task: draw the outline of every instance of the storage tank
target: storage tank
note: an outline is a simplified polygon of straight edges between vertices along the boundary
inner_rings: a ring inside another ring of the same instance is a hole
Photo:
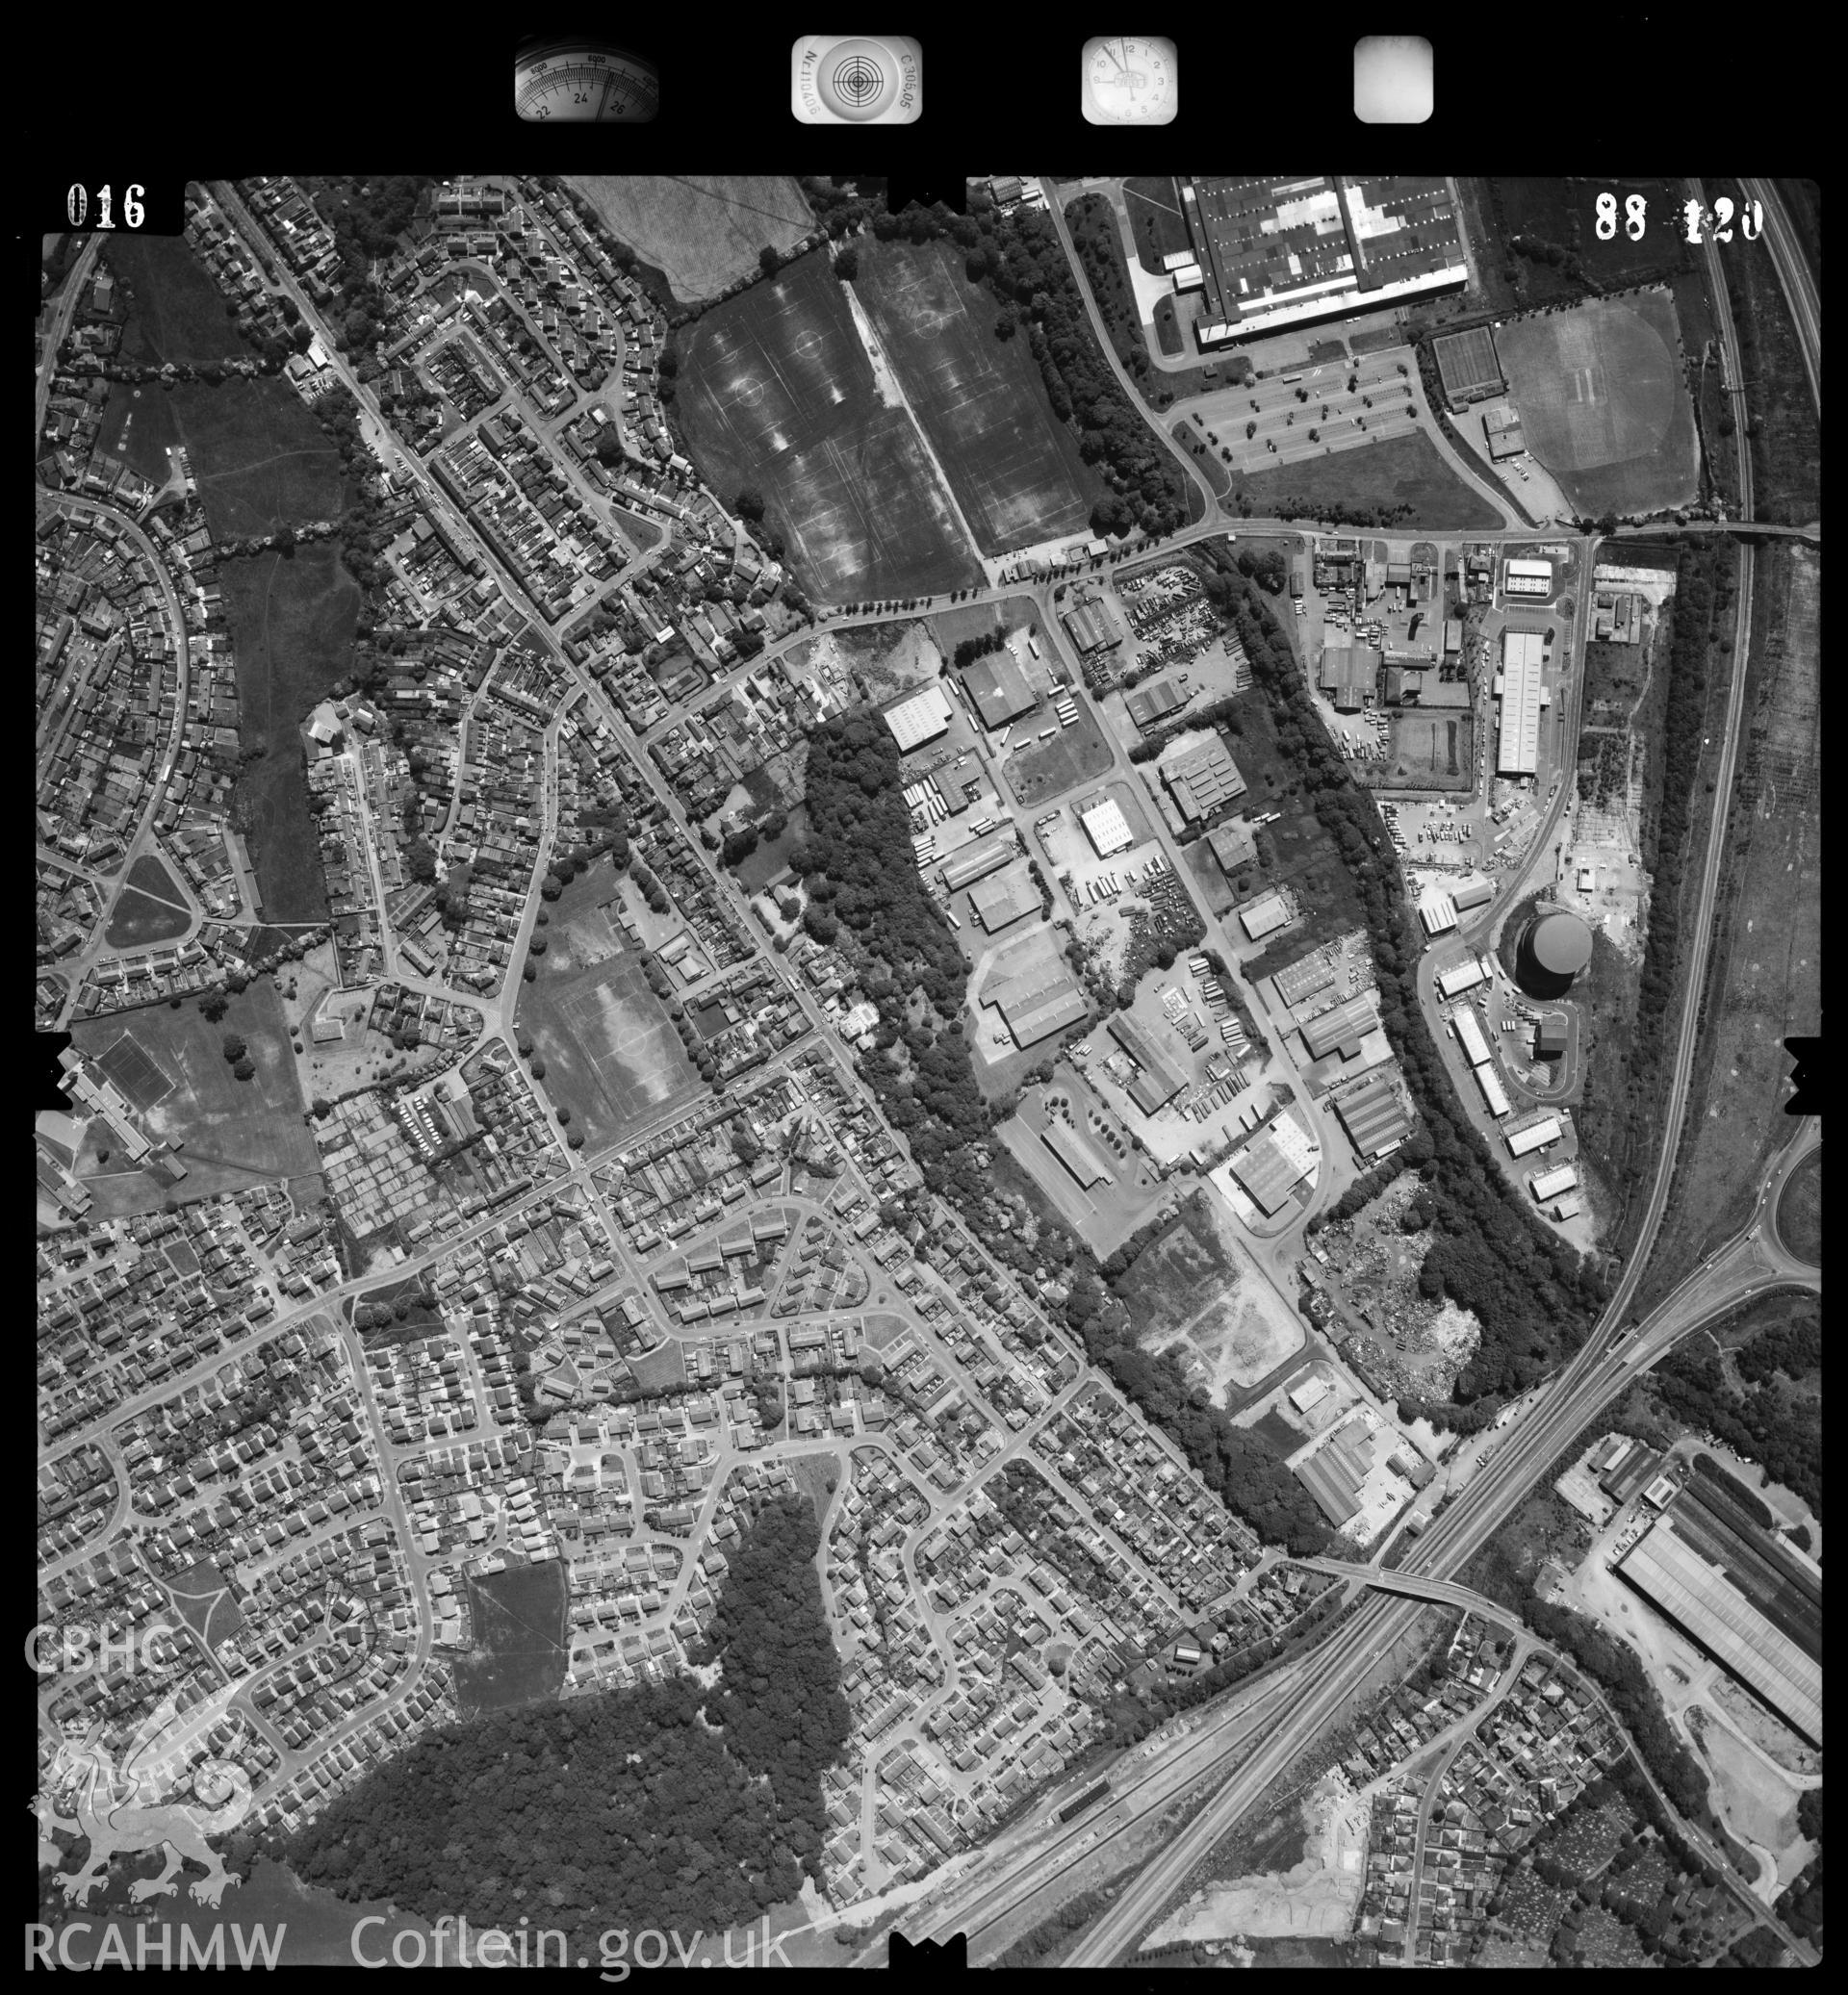
[[[1559,908],[1541,912],[1528,924],[1518,955],[1522,985],[1537,996],[1563,996],[1590,959],[1592,940],[1590,930],[1578,915]]]

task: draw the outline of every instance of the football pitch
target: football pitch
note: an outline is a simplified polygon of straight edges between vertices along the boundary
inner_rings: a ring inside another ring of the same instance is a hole
[[[593,1150],[612,1144],[677,1097],[698,1093],[701,1085],[674,1029],[643,977],[639,956],[628,951],[560,975],[542,960],[538,982],[523,988],[517,1017],[547,1065],[542,1087],[553,1102],[571,1108]]]
[[[936,594],[980,582],[981,571],[905,410],[882,402],[869,359],[825,256],[809,255],[707,313],[686,334],[679,380],[679,406],[689,443],[708,482],[727,496],[750,486],[760,491],[800,576],[820,601],[836,602],[871,595]]]
[[[856,286],[906,394],[986,554],[1071,533],[1089,536],[1091,503],[1104,490],[1081,458],[1076,438],[1053,414],[1024,332],[1005,342],[994,337],[997,302],[959,269],[960,253],[943,242],[918,246],[891,243],[863,248]]]

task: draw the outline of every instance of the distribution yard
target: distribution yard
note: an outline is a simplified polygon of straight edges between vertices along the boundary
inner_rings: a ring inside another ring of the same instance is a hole
[[[1497,343],[1530,453],[1553,474],[1581,515],[1648,513],[1683,504],[1697,493],[1699,459],[1691,407],[1682,380],[1680,328],[1671,293],[1660,288],[1627,297],[1592,300],[1573,308],[1508,321],[1498,332]]]
[[[691,448],[715,488],[730,496],[748,485],[759,489],[805,584],[822,601],[832,602],[873,595],[935,594],[981,582],[983,575],[906,410],[883,402],[867,353],[826,257],[810,254],[706,314],[685,334],[678,403]]]
[[[994,338],[995,299],[962,274],[959,250],[942,242],[917,247],[896,243],[862,245],[855,292],[866,307],[909,402],[945,471],[985,554],[1066,534],[1089,535],[1091,507],[1105,488],[1085,464],[1071,430],[1053,417],[1040,370],[1023,336],[1004,342]]]

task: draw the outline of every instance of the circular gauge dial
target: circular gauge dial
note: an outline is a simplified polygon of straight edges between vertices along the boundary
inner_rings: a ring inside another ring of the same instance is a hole
[[[528,122],[580,121],[643,123],[654,120],[659,106],[659,74],[654,63],[607,43],[579,38],[540,44],[520,50],[515,66],[515,99],[518,117]]]
[[[1174,43],[1163,38],[1120,36],[1095,38],[1085,45],[1083,60],[1083,111],[1088,121],[1096,124],[1162,124],[1171,121],[1177,110],[1178,74]]]
[[[795,45],[791,110],[802,122],[897,123],[914,121],[921,108],[921,52],[915,40],[897,37],[810,37]]]

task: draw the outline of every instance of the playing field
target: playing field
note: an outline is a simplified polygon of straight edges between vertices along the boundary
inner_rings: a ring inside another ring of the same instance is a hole
[[[259,1182],[294,1182],[298,1192],[319,1174],[319,1151],[304,1123],[305,1108],[279,995],[267,978],[231,997],[225,1018],[214,1025],[190,1001],[176,1010],[165,1005],[75,1022],[72,1029],[79,1051],[94,1057],[137,1110],[150,1138],[179,1140],[188,1174],[173,1195],[190,1198],[244,1189]],[[151,1210],[167,1195],[167,1188],[142,1172],[124,1172],[114,1165],[90,1182],[103,1215]],[[241,1082],[223,1054],[223,1040],[233,1033],[244,1040],[256,1074]]]
[[[464,1709],[493,1709],[555,1698],[569,1660],[566,1580],[563,1567],[554,1560],[533,1565],[513,1566],[481,1577],[466,1575],[471,1621],[469,1652],[455,1663],[457,1702]]]
[[[690,448],[706,480],[729,499],[748,485],[760,491],[803,583],[822,602],[836,602],[869,596],[932,594],[979,583],[982,574],[906,410],[883,402],[866,352],[825,256],[811,255],[706,314],[684,335],[678,404]]]
[[[1671,292],[1659,288],[1630,296],[1599,300],[1505,323],[1496,340],[1529,448],[1583,516],[1646,513],[1683,504],[1697,491],[1699,457],[1691,406],[1682,378],[1680,330]]]
[[[184,904],[182,894],[158,857],[151,853],[141,856],[130,869],[126,885],[111,913],[104,940],[109,947],[120,950],[141,950],[184,934],[192,923],[192,915]]]
[[[1080,455],[1076,437],[1052,415],[1040,370],[1023,333],[1004,342],[994,336],[997,301],[962,274],[960,250],[941,241],[921,247],[896,243],[862,247],[855,290],[874,323],[883,346],[986,554],[1068,533],[1089,535],[1091,505],[1104,491]]]
[[[547,1068],[541,1085],[552,1103],[571,1108],[592,1150],[621,1141],[629,1130],[679,1096],[697,1093],[701,1086],[677,1034],[643,977],[640,958],[612,931],[599,909],[589,908],[563,921],[553,913],[554,943],[541,962],[537,983],[522,986],[516,1022],[530,1036]],[[569,938],[594,922],[604,924],[608,951],[573,945]],[[607,875],[601,875],[605,892],[611,890]]]

